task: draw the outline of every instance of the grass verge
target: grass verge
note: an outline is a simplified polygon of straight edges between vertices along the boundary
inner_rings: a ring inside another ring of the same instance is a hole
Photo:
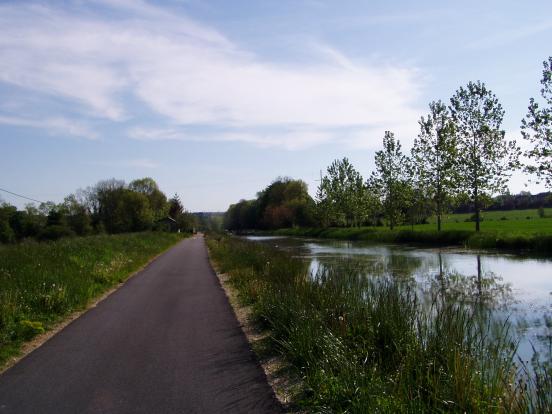
[[[359,277],[356,272],[326,270],[316,275],[308,275],[306,264],[268,246],[227,237],[209,237],[208,244],[212,257],[222,272],[227,273],[241,303],[250,307],[253,321],[268,331],[268,346],[286,360],[303,383],[303,392],[297,395],[295,403],[307,411],[361,413],[371,412],[408,413],[441,412],[507,413],[548,412],[552,409],[552,368],[548,365],[537,366],[530,374],[521,372],[515,361],[516,340],[510,335],[508,322],[493,322],[485,310],[468,303],[459,303],[444,296],[432,298],[429,302],[420,299],[415,289],[392,279]]]
[[[152,232],[117,235],[105,235],[66,239],[46,243],[28,242],[15,245],[0,245],[0,341],[0,368],[6,366],[9,360],[20,354],[23,345],[37,336],[45,333],[75,312],[84,310],[93,300],[123,281],[146,264],[151,259],[182,239],[182,235]]]

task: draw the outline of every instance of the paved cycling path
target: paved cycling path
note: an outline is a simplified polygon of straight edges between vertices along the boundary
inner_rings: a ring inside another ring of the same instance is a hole
[[[272,413],[280,411],[262,370],[255,358],[215,274],[210,266],[203,236],[198,236],[183,241],[154,261],[107,298],[0,376],[0,413],[218,413]]]

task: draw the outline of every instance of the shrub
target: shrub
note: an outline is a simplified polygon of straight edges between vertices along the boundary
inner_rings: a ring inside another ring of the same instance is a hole
[[[17,337],[23,340],[30,340],[35,336],[42,333],[45,331],[42,323],[37,321],[23,320],[19,322],[17,333]]]
[[[48,240],[52,241],[60,239],[64,237],[70,237],[75,236],[75,233],[69,228],[63,225],[52,225],[46,227],[39,235],[39,240],[45,241]]]

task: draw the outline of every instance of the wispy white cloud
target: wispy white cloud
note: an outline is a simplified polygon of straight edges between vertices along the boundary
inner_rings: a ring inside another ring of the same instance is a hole
[[[333,141],[336,135],[324,130],[317,130],[308,128],[304,129],[299,128],[284,130],[276,130],[268,132],[250,131],[246,130],[238,131],[233,130],[224,132],[194,133],[173,128],[168,128],[162,129],[137,127],[129,130],[127,135],[131,138],[143,141],[189,141],[212,142],[237,142],[248,143],[263,148],[269,148],[278,147],[290,150],[306,149],[314,146]]]
[[[296,149],[344,139],[339,131],[348,128],[378,132],[364,138],[368,140],[380,139],[384,129],[400,129],[407,122],[415,126],[420,112],[415,103],[423,85],[419,72],[414,68],[359,63],[333,48],[318,44],[316,48],[322,59],[306,64],[276,63],[254,55],[240,47],[216,30],[184,16],[139,0],[95,0],[96,5],[114,12],[106,15],[90,9],[85,13],[33,4],[0,6],[0,23],[4,29],[0,41],[0,81],[31,91],[74,102],[90,115],[112,121],[126,120],[138,124],[134,110],[138,101],[166,121],[165,132],[187,126],[227,128],[217,139],[246,142],[262,146]],[[193,139],[214,139],[211,133]]]
[[[33,119],[11,116],[0,115],[0,124],[21,127],[27,127],[45,130],[49,133],[55,135],[79,137],[89,139],[97,139],[98,137],[96,133],[89,127],[80,123],[66,118],[60,117],[41,119]]]

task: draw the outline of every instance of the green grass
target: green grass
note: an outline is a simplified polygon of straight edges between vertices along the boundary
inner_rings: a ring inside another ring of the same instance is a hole
[[[466,214],[459,214],[447,216],[443,223],[441,232],[437,232],[435,223],[407,226],[400,226],[392,230],[386,227],[336,228],[321,229],[317,228],[301,228],[283,229],[273,232],[280,235],[313,237],[395,243],[404,243],[442,245],[460,245],[476,248],[496,248],[510,250],[522,250],[548,254],[552,252],[552,217],[539,218],[536,210],[520,210],[516,211],[506,211],[484,212],[481,227],[481,232],[477,235],[474,222],[464,222],[472,215]],[[551,215],[552,209],[548,209],[547,214]]]
[[[493,211],[486,211],[482,212],[483,222],[503,221],[522,221],[526,220],[538,219],[540,219],[537,209],[528,209],[524,210]],[[446,215],[441,219],[444,224],[450,223],[463,222],[470,219],[472,215],[471,213],[463,213],[461,214],[450,214]],[[545,218],[552,219],[552,208],[544,208]],[[436,224],[436,217],[432,217],[429,222],[434,225]]]
[[[0,245],[0,368],[8,358],[17,354],[23,342],[48,329],[72,312],[84,309],[90,301],[118,283],[123,281],[131,274],[142,267],[149,260],[181,239],[183,235],[153,232],[116,235],[106,235],[66,239],[54,242],[29,242],[13,245]]]
[[[208,242],[211,256],[223,272],[228,273],[242,303],[252,306],[254,321],[268,330],[271,347],[288,361],[293,371],[303,380],[304,390],[295,402],[299,407],[310,412],[363,413],[489,413],[551,412],[552,368],[548,366],[537,366],[534,372],[520,379],[514,357],[517,342],[511,337],[508,322],[493,322],[482,308],[466,303],[459,303],[448,297],[435,297],[428,303],[421,300],[411,285],[384,278],[359,277],[355,271],[328,269],[310,278],[305,263],[268,246],[227,237],[209,237]]]

